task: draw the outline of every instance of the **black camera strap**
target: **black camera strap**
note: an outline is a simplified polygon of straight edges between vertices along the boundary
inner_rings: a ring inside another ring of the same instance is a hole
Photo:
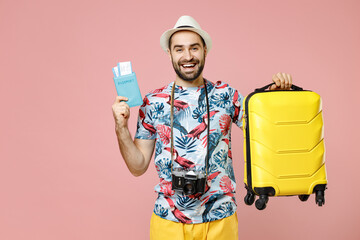
[[[209,106],[208,93],[205,78],[204,80],[204,85],[206,101],[207,109],[207,117],[208,121],[207,126],[207,150],[205,166],[206,177],[207,179],[208,173],[209,157],[210,148],[209,144],[210,130],[210,115]],[[170,152],[171,150],[171,173],[173,170],[173,159],[174,154],[173,149],[174,149],[173,140],[173,128],[174,110],[174,96],[175,84],[175,80],[172,87],[171,96],[171,110],[170,121],[171,133],[171,137],[170,141],[171,145]]]

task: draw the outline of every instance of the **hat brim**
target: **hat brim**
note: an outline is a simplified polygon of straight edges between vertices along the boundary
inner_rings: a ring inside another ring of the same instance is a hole
[[[188,27],[184,27],[180,28],[170,29],[164,32],[160,38],[160,44],[162,48],[166,53],[169,48],[169,39],[175,32],[182,31],[186,30],[194,32],[200,35],[203,39],[205,43],[207,48],[207,52],[209,52],[212,46],[212,41],[209,34],[203,30],[195,28],[190,28],[192,27],[186,28]]]

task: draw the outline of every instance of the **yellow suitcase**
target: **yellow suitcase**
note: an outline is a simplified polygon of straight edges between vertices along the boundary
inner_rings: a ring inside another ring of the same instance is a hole
[[[244,136],[244,158],[245,162],[244,171],[244,180],[247,193],[244,200],[247,205],[252,205],[257,194],[259,198],[255,203],[256,209],[264,210],[270,196],[291,196],[298,195],[301,201],[306,201],[312,193],[315,193],[315,200],[319,207],[325,203],[325,191],[327,183],[325,164],[325,149],[323,135],[324,135],[321,98],[318,94],[293,85],[291,90],[285,90],[271,91],[267,90],[270,85],[257,89],[246,97],[243,102],[244,110],[243,124]]]

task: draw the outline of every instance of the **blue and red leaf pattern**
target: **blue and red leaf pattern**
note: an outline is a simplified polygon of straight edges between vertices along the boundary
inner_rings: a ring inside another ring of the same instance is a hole
[[[205,161],[207,154],[207,147],[209,143],[209,169],[205,189],[205,193],[186,196],[180,191],[172,191],[170,140],[171,136],[170,121],[170,104],[172,83],[148,93],[144,99],[144,103],[140,108],[135,138],[156,140],[154,162],[160,181],[155,187],[158,197],[155,203],[154,213],[161,217],[175,222],[192,223],[202,223],[217,220],[234,214],[236,210],[236,203],[234,197],[236,186],[232,160],[231,148],[231,122],[241,127],[241,120],[243,112],[241,103],[243,98],[238,91],[221,81],[214,83],[206,80],[210,105],[206,106],[205,90],[204,86],[189,88],[175,86],[174,127],[174,145],[173,160],[174,167],[197,172],[205,170]],[[207,107],[209,106],[210,120],[207,115]],[[210,136],[206,135],[209,126]]]

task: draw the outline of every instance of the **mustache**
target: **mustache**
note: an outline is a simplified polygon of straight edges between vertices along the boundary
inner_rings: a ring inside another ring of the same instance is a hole
[[[180,65],[192,63],[194,63],[198,64],[200,61],[197,59],[193,59],[188,61],[187,60],[179,62],[177,63]]]

